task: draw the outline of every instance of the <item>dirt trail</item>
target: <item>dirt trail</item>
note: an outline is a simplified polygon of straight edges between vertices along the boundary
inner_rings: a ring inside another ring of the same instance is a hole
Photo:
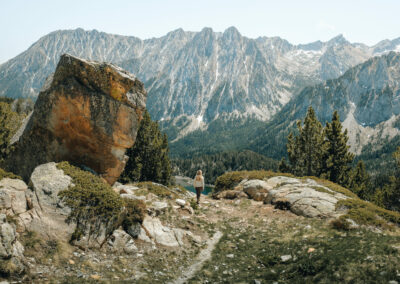
[[[217,231],[213,236],[212,238],[208,240],[207,245],[207,247],[201,251],[195,259],[193,264],[182,272],[182,275],[177,279],[171,282],[168,283],[172,284],[182,284],[184,283],[193,277],[202,267],[204,262],[210,259],[211,258],[211,254],[214,249],[216,245],[223,235],[220,231]]]

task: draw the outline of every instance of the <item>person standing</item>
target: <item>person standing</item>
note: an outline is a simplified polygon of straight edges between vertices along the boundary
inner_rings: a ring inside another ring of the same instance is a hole
[[[196,175],[194,179],[193,185],[196,191],[197,203],[198,204],[200,203],[200,199],[201,193],[204,189],[204,178],[201,170],[198,170]]]

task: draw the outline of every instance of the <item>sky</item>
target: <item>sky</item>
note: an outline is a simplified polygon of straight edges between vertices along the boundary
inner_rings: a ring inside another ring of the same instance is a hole
[[[230,26],[235,26],[242,35],[252,38],[263,36],[279,36],[294,44],[313,42],[317,40],[325,41],[339,34],[343,34],[349,41],[372,45],[384,39],[392,39],[400,37],[400,0],[394,0],[296,0],[247,0],[243,1],[233,0],[109,0],[0,0],[0,64],[14,57],[25,50],[42,36],[59,29],[75,29],[79,27],[89,31],[93,29],[110,33],[135,36],[144,39],[163,36],[170,31],[181,28],[187,31],[199,31],[205,27],[210,27],[215,31],[222,32]]]

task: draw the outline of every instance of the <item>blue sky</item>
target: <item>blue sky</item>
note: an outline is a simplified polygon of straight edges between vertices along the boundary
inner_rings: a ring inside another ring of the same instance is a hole
[[[353,42],[361,42],[371,45],[381,40],[400,37],[400,1],[396,0],[336,0],[332,1],[320,0],[299,1],[291,0],[249,0],[243,1],[229,0],[140,0],[114,0],[110,1],[98,0],[0,0],[0,64],[22,52],[41,37],[52,31],[60,29],[74,29],[79,27],[119,34],[136,36],[143,39],[161,36],[172,30],[179,28],[192,31],[199,31],[204,27],[211,27],[215,31],[222,31],[231,26],[237,27],[241,34],[253,38],[260,36],[279,36],[295,44],[311,42],[319,39],[325,41],[340,33]]]

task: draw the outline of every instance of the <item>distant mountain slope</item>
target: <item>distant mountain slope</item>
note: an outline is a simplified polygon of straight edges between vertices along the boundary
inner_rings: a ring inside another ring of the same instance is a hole
[[[304,88],[299,95],[295,97],[279,111],[267,125],[259,129],[256,134],[251,148],[272,157],[279,158],[285,154],[286,138],[290,130],[294,129],[296,120],[303,119],[309,106],[313,107],[320,121],[324,123],[330,120],[334,110],[338,110],[344,126],[349,132],[351,148],[355,153],[360,154],[364,145],[375,145],[369,147],[369,151],[375,151],[400,135],[400,53],[390,52],[389,54],[372,58],[365,62],[350,69],[342,76],[337,79],[329,80],[323,83]]]
[[[297,93],[304,87],[340,76],[349,68],[368,59],[375,54],[379,54],[399,49],[400,39],[382,42],[372,47],[350,43],[341,35],[327,42],[317,42],[301,45],[293,45],[279,37],[250,39],[241,35],[236,28],[232,27],[221,33],[205,28],[199,32],[187,32],[180,29],[173,31],[162,37],[143,40],[133,37],[114,35],[96,31],[85,31],[81,29],[56,31],[41,38],[26,51],[0,66],[0,95],[14,97],[36,97],[46,77],[53,72],[60,55],[66,53],[92,60],[107,61],[120,65],[135,74],[145,84],[149,94],[148,107],[153,119],[164,121],[166,126],[179,129],[175,139],[180,138],[197,129],[206,129],[210,122],[216,119],[251,118],[266,121],[279,110]],[[178,125],[183,116],[188,121],[183,128]]]

